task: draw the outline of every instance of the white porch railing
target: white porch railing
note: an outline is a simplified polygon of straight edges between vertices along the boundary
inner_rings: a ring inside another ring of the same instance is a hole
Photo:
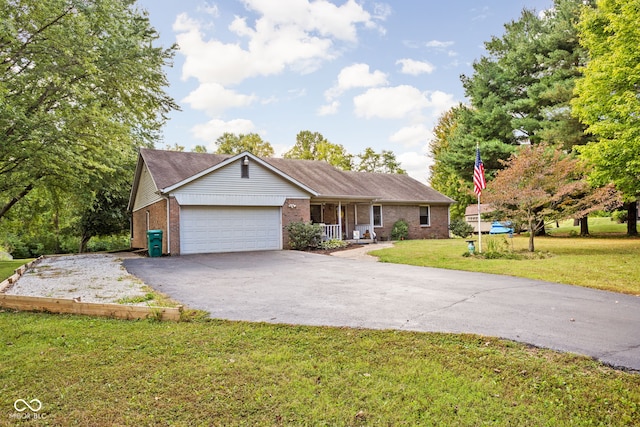
[[[323,237],[322,235],[323,240],[332,240],[336,239],[338,240],[342,240],[342,237],[340,231],[340,225],[338,224],[330,224],[328,225],[326,224],[322,226],[323,228]]]
[[[370,224],[359,224],[354,226],[354,229],[359,232],[360,239],[365,239],[365,234],[368,230],[369,234],[371,240],[373,237],[374,239],[375,235],[373,228]]]

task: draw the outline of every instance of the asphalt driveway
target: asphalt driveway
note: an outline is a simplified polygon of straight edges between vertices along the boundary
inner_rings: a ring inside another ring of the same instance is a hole
[[[158,290],[191,307],[209,311],[213,318],[295,324],[337,326],[441,332],[472,333],[506,338],[539,346],[591,356],[611,365],[640,370],[640,297],[513,277],[371,262],[293,251],[268,251],[243,253],[195,255],[174,257],[125,259],[124,264],[128,271]]]

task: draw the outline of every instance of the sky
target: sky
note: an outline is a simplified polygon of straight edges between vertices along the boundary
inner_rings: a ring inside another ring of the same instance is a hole
[[[390,149],[410,176],[428,184],[429,166],[428,148],[439,116],[458,103],[467,103],[460,76],[473,74],[472,63],[485,55],[484,42],[504,33],[504,24],[519,18],[523,8],[540,11],[550,8],[553,0],[309,0],[138,0],[138,7],[147,11],[152,25],[160,34],[159,44],[167,47],[175,43],[178,47],[172,66],[165,69],[170,85],[166,90],[182,108],[171,113],[157,148],[177,144],[189,151],[199,144],[214,152],[216,139],[225,132],[239,134],[256,133],[273,146],[278,157],[293,146],[300,131],[320,132],[329,142],[343,145],[349,153],[356,155],[371,146],[376,152]]]

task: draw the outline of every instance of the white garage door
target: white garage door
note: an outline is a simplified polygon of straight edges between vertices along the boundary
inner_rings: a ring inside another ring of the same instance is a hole
[[[180,241],[182,254],[268,250],[277,250],[282,248],[281,216],[279,207],[231,207],[209,206],[185,206],[181,208],[180,223]]]

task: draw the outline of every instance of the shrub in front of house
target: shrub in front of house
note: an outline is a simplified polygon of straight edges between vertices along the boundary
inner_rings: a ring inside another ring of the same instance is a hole
[[[289,236],[289,244],[292,249],[297,250],[306,250],[310,248],[316,248],[320,244],[322,237],[322,227],[318,224],[313,224],[310,222],[293,222],[288,224],[285,228]]]
[[[451,221],[449,228],[453,235],[463,238],[466,238],[472,234],[474,230],[473,226],[463,219],[459,218]]]
[[[408,234],[409,226],[407,222],[403,219],[399,219],[399,220],[395,222],[392,228],[391,235],[391,240],[403,240],[408,238]]]

